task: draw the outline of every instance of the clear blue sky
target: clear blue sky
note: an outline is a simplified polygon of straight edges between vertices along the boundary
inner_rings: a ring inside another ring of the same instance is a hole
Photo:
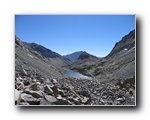
[[[91,54],[95,55],[99,57],[103,57],[107,55],[111,51],[114,46],[116,42],[120,41],[123,36],[127,34],[132,30],[135,29],[135,16],[133,15],[15,15],[15,33],[22,41],[30,43],[33,42],[44,46],[62,55],[70,54],[70,53],[78,51],[86,51]]]

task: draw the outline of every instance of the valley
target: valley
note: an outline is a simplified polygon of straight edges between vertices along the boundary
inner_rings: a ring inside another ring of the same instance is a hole
[[[22,41],[15,35],[15,105],[22,106],[32,105],[37,106],[56,106],[67,105],[71,106],[82,105],[91,106],[112,105],[116,106],[117,105],[121,106],[124,105],[136,105],[136,75],[135,70],[136,64],[135,51],[136,47],[135,40],[135,29],[118,41],[115,45],[111,52],[105,57],[101,59],[96,56],[90,54],[85,51],[80,51],[63,56],[49,49],[35,43],[27,43]]]

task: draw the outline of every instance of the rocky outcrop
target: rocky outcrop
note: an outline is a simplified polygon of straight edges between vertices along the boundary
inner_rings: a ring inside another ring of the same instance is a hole
[[[78,72],[88,76],[92,76],[88,73],[87,69],[88,70],[92,68],[88,66],[96,66],[94,65],[100,62],[98,61],[100,61],[98,57],[92,55],[84,51],[79,57],[76,62],[68,66],[69,69],[70,67],[70,69]]]
[[[51,60],[51,61],[54,60],[58,62],[61,62],[57,64],[62,65],[67,65],[73,63],[68,59],[63,57],[59,54],[43,46],[39,45],[35,43],[25,43],[24,41],[24,43],[28,48],[32,49],[37,52],[44,57]]]
[[[126,51],[133,48],[134,46],[135,48],[135,30],[132,31],[121,39],[120,41],[116,43],[114,47],[110,53],[110,55],[109,53],[107,57],[111,57],[116,55],[118,53],[123,50],[124,51]]]
[[[40,81],[39,83],[40,80],[36,79],[36,76],[29,74],[33,77],[29,80],[29,85],[23,83],[23,81],[30,77],[21,74],[21,75],[16,76],[15,81],[15,104],[18,105],[24,106],[29,105],[76,105],[135,105],[135,94],[131,93],[131,89],[129,89],[121,88],[119,84],[114,85],[109,83],[101,83],[97,81],[83,80],[67,78],[65,79],[57,79],[59,80],[53,79],[45,79],[43,83],[39,85]],[[49,82],[46,81],[49,80]],[[19,86],[22,85],[22,87]]]
[[[84,51],[79,57],[78,60],[85,60],[86,59],[95,61],[93,60],[99,60],[97,57],[90,54]]]
[[[118,82],[119,80],[123,81],[129,78],[131,78],[135,76],[135,52],[136,48],[135,41],[135,29],[125,36],[118,42],[116,44],[108,56],[105,57],[98,62],[94,64],[90,65],[91,64],[86,64],[86,65],[82,71],[83,71],[90,75],[95,77],[97,80],[102,82],[105,81],[110,81],[114,84]]]

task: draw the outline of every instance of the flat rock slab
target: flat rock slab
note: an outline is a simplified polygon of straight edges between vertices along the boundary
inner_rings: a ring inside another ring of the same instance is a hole
[[[31,95],[35,98],[42,98],[43,97],[42,92],[43,91],[36,91],[30,90],[27,90],[23,91],[23,93],[30,94]]]
[[[37,104],[37,99],[32,96],[32,95],[24,93],[20,94],[21,103],[22,102],[26,102],[30,104],[30,105],[34,105]]]

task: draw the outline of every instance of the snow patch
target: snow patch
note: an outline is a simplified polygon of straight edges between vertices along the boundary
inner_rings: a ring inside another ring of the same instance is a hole
[[[28,54],[28,56],[31,56],[29,57],[34,58],[32,55]]]

